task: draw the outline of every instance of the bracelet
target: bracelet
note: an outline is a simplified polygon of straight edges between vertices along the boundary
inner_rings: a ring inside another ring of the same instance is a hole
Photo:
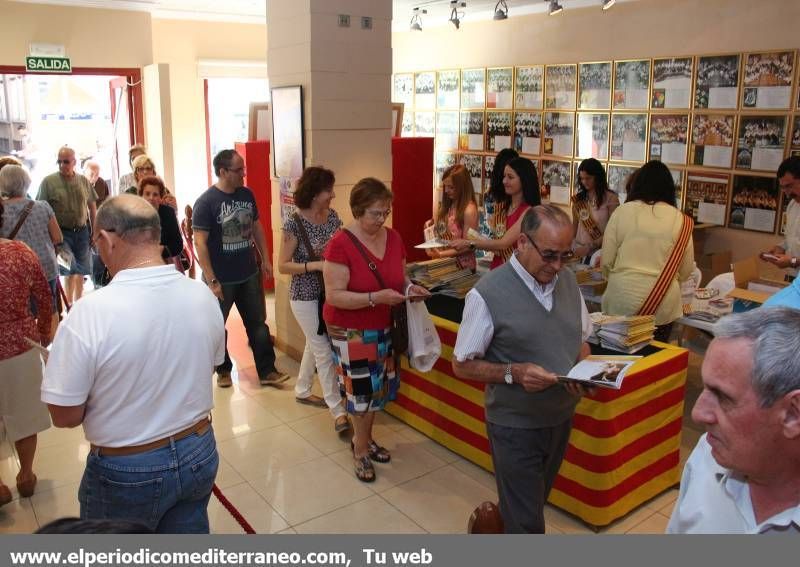
[[[369,306],[370,308],[374,308],[376,305],[374,301],[372,299],[371,292],[368,292],[368,300]]]
[[[305,262],[304,264],[305,270],[306,275],[308,272],[308,268],[307,266],[308,262]]]

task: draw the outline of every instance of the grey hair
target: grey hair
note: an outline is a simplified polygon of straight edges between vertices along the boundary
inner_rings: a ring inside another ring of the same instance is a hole
[[[0,169],[0,193],[9,198],[20,197],[25,196],[31,183],[30,175],[24,167],[19,165],[9,164]]]
[[[569,217],[562,209],[555,205],[549,204],[538,205],[528,210],[523,216],[520,227],[521,231],[525,233],[535,234],[545,219],[556,226],[565,226],[572,227],[572,222]]]
[[[161,230],[160,220],[157,212],[147,201],[136,195],[124,194],[107,199],[96,212],[96,224],[97,230],[105,230],[114,233],[125,241],[157,244],[160,242]]]
[[[769,407],[789,392],[800,389],[800,310],[786,307],[764,307],[723,317],[714,327],[714,337],[732,339],[741,338],[751,341],[753,348],[753,366],[751,382],[762,407]]]
[[[85,170],[91,168],[97,168],[98,172],[100,170],[100,166],[98,162],[93,160],[87,160],[83,165],[83,169]]]

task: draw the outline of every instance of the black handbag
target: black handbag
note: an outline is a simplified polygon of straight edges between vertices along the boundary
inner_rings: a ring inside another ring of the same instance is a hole
[[[325,300],[325,287],[323,277],[320,271],[315,271],[314,273],[319,282],[320,290],[320,295],[318,299],[318,324],[317,335],[324,335],[327,331],[326,325],[323,318],[323,308]],[[311,244],[308,236],[299,214],[296,211],[293,216],[303,243],[308,252],[309,261],[316,261],[320,260]]]

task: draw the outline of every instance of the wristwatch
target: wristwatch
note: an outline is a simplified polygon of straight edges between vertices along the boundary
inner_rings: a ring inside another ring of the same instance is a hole
[[[513,384],[513,377],[511,369],[511,363],[507,363],[504,376],[505,383],[510,385]]]

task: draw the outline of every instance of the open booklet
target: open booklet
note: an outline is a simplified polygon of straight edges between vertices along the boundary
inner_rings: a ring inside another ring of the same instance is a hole
[[[579,383],[591,387],[595,386],[613,389],[620,389],[626,374],[629,370],[642,356],[616,356],[590,355],[572,368],[567,376],[558,376],[559,381]]]

